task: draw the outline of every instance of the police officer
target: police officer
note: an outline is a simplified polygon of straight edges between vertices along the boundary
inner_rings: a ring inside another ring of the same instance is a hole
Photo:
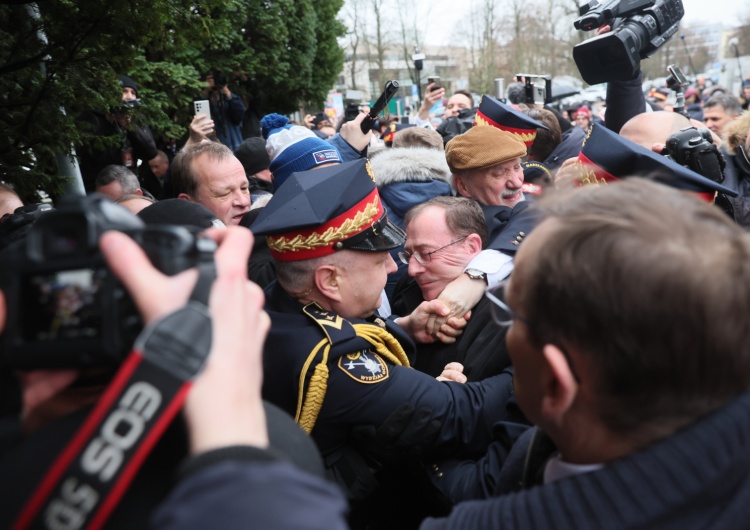
[[[388,251],[404,243],[404,233],[388,220],[367,161],[361,160],[293,174],[271,200],[252,227],[256,235],[265,235],[277,268],[277,280],[266,288],[266,310],[273,322],[264,353],[264,398],[288,411],[315,440],[324,457],[328,470],[353,498],[363,498],[375,487],[370,470],[373,457],[380,458],[373,447],[364,448],[350,439],[351,429],[359,424],[380,427],[404,402],[428,413],[421,421],[434,422],[437,432],[422,449],[427,455],[456,454],[472,455],[486,447],[492,423],[505,416],[505,406],[512,393],[512,377],[509,371],[479,383],[440,382],[409,367],[409,356],[414,350],[412,339],[429,340],[422,331],[430,314],[441,310],[440,301],[425,302],[411,315],[386,322],[372,316],[379,306],[387,275],[397,268]]]

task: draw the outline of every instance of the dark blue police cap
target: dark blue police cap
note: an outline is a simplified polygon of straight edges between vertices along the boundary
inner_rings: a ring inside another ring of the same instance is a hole
[[[490,125],[514,134],[528,147],[532,144],[537,133],[537,128],[548,130],[547,126],[531,118],[525,114],[511,107],[488,95],[484,95],[481,100],[475,118],[474,125]]]
[[[578,161],[583,171],[582,183],[598,183],[614,181],[631,176],[647,177],[671,187],[696,193],[708,201],[713,201],[716,191],[731,196],[737,196],[736,192],[681,165],[664,156],[638,145],[601,125],[595,123],[591,127],[578,157]]]
[[[367,160],[362,159],[319,169],[293,173],[274,195],[251,227],[256,235],[266,235],[272,256],[279,261],[299,261],[329,255],[339,250],[384,251],[393,249],[403,244],[405,237],[403,232],[389,221],[376,187],[373,173]]]

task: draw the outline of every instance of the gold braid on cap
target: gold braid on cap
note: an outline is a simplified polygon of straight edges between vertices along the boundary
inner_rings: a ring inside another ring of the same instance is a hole
[[[315,248],[328,246],[333,242],[345,239],[349,236],[360,232],[364,226],[371,222],[373,217],[378,214],[378,196],[376,195],[371,203],[366,204],[364,210],[360,211],[352,218],[345,220],[339,228],[329,227],[323,234],[313,233],[305,237],[298,235],[291,239],[280,236],[276,237],[268,235],[267,240],[269,248],[279,253],[302,250],[309,250]]]
[[[330,349],[330,342],[329,338],[324,338],[313,349],[304,363],[299,380],[298,400],[295,420],[306,433],[310,434],[315,425],[326,395],[329,372],[327,365]],[[407,355],[396,338],[384,329],[372,324],[352,324],[356,334],[372,345],[376,353],[392,363],[399,366],[410,367]],[[306,391],[305,386],[306,375],[312,362],[317,356],[322,347],[323,351],[321,360],[316,366]]]
[[[579,181],[582,185],[599,184],[607,184],[608,182],[603,178],[598,178],[595,173],[588,164],[583,163],[577,159],[575,163],[576,166],[580,172]],[[581,149],[585,146],[593,131],[594,125],[592,124],[588,129],[586,134],[582,142]]]

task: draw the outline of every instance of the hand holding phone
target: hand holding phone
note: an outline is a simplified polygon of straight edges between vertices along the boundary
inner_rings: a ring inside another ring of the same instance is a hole
[[[430,92],[432,92],[436,90],[438,90],[443,87],[440,83],[440,77],[438,76],[432,76],[427,78],[427,83],[429,87],[430,83],[434,85],[430,88]]]

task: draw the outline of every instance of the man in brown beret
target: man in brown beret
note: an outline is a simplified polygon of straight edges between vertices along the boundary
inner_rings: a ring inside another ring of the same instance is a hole
[[[460,195],[474,199],[486,206],[506,206],[512,208],[524,199],[522,188],[524,180],[520,157],[526,156],[526,145],[513,134],[490,126],[475,126],[465,133],[452,139],[446,146],[446,157],[448,165],[454,177],[454,187]]]

